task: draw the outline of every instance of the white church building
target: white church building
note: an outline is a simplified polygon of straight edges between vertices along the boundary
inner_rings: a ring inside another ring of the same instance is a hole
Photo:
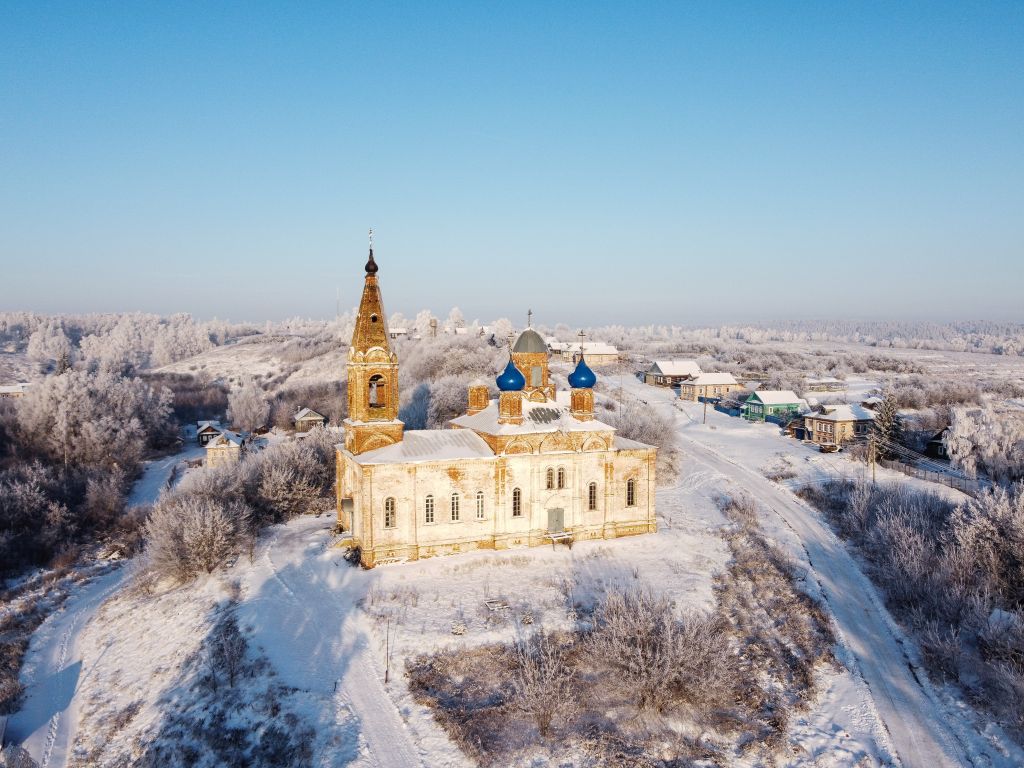
[[[498,397],[492,399],[485,384],[469,387],[467,413],[452,420],[447,429],[406,431],[398,416],[398,359],[390,347],[372,247],[348,359],[349,418],[344,421],[345,442],[336,447],[337,507],[339,525],[351,534],[364,566],[476,550],[540,545],[563,540],[604,539],[655,532],[655,447],[617,436],[613,427],[594,418],[594,374],[582,358],[569,378],[571,390],[558,393],[549,377],[547,344],[532,328],[521,333],[512,348],[508,365],[496,378]]]

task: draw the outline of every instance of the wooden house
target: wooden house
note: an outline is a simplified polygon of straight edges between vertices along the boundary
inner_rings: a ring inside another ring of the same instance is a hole
[[[219,421],[212,420],[210,421],[201,421],[197,422],[197,427],[196,438],[200,446],[205,446],[218,435],[222,432],[222,428]]]
[[[617,363],[619,359],[619,351],[615,346],[602,342],[593,341],[580,343],[576,342],[561,342],[554,338],[550,338],[545,341],[553,358],[565,362],[575,364],[579,362],[581,349],[588,365],[597,366]]]
[[[743,389],[743,388],[730,373],[701,373],[697,377],[680,383],[680,399],[698,401],[702,398],[726,398],[730,393]]]
[[[821,406],[819,409],[804,416],[805,439],[824,447],[839,447],[853,440],[866,438],[873,424],[876,414],[860,405],[830,404]]]
[[[325,416],[305,406],[294,415],[293,420],[296,432],[307,432],[318,426],[325,426],[327,421]]]
[[[645,383],[658,386],[675,386],[686,380],[694,378],[701,374],[701,369],[695,360],[663,360],[655,361],[645,373],[644,378]]]
[[[17,382],[19,383],[0,385],[0,398],[19,398],[24,396],[32,384],[25,382]]]
[[[224,429],[215,437],[206,444],[206,467],[212,467],[230,464],[235,464],[239,462],[246,448],[246,439],[237,433]]]
[[[806,381],[806,390],[820,392],[831,392],[844,391],[846,388],[846,382],[840,379],[833,377],[819,377],[817,378],[808,378]]]
[[[742,408],[742,416],[749,421],[788,421],[793,415],[797,415],[807,407],[806,402],[790,390],[756,390],[748,397]]]
[[[943,461],[949,461],[949,457],[945,442],[945,438],[950,428],[946,428],[937,433],[930,438],[925,449],[925,455],[931,458]]]

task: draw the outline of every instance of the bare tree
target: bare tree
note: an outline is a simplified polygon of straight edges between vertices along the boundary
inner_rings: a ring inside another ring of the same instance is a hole
[[[159,573],[186,581],[202,573],[211,573],[226,562],[238,550],[240,534],[247,526],[249,511],[245,506],[236,502],[227,504],[205,496],[182,495],[158,502],[145,526],[148,553],[152,567]]]

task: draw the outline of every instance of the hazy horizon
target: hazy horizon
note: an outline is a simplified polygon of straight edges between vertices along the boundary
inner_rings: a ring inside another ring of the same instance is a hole
[[[0,309],[47,312],[142,311],[259,322],[297,316],[326,318],[358,302],[369,227],[373,227],[387,312],[462,309],[467,319],[506,317],[521,325],[531,307],[539,324],[712,325],[808,319],[1023,321],[1021,262],[1024,251],[1024,5],[1010,2],[967,7],[957,3],[744,5],[557,8],[543,4],[358,7],[324,4],[224,8],[140,5],[115,8],[21,3],[6,7],[0,38]]]

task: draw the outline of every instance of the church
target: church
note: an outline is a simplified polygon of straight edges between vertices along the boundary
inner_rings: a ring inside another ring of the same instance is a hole
[[[344,442],[335,451],[338,525],[350,534],[364,566],[484,549],[497,549],[655,533],[655,447],[615,435],[615,429],[595,418],[593,389],[597,378],[582,356],[569,376],[570,391],[557,391],[550,376],[548,348],[540,335],[529,327],[514,342],[506,368],[495,378],[499,396],[492,400],[486,383],[469,386],[467,413],[451,420],[447,429],[407,430],[399,419],[398,360],[390,345],[372,244],[348,359],[348,417],[344,422]]]

